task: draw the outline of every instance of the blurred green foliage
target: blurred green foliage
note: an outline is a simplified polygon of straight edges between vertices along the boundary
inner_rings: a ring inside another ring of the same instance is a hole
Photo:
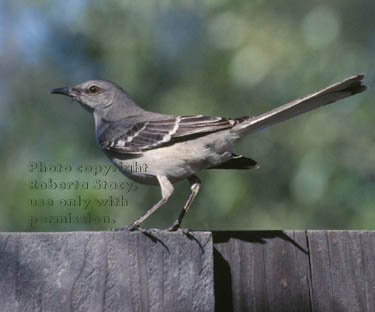
[[[139,185],[135,192],[79,190],[61,191],[52,190],[34,191],[29,189],[30,178],[64,180],[85,179],[92,182],[95,177],[76,174],[37,174],[28,172],[29,161],[41,161],[69,164],[73,167],[83,163],[110,163],[96,145],[93,118],[75,102],[48,94],[52,88],[71,85],[90,79],[110,79],[121,85],[139,105],[149,110],[173,114],[201,114],[236,117],[261,113],[362,71],[366,74],[367,92],[313,112],[248,137],[238,147],[237,152],[253,158],[260,163],[261,168],[255,171],[240,171],[212,170],[199,174],[203,182],[201,191],[184,221],[184,226],[194,229],[375,229],[375,111],[374,98],[375,20],[375,2],[368,0],[303,1],[225,0],[133,1],[129,0],[89,1],[4,0],[0,2],[0,158],[1,168],[0,191],[0,231],[32,231],[97,230],[126,225],[156,202],[160,196],[158,187]],[[122,207],[30,207],[29,198],[75,198],[79,195],[88,199],[125,194],[130,205]],[[144,224],[150,227],[166,227],[174,221],[189,193],[188,182],[179,182],[171,201]],[[109,216],[117,222],[113,225],[97,224],[30,224],[30,216]],[[115,173],[109,179],[131,182],[121,174]]]

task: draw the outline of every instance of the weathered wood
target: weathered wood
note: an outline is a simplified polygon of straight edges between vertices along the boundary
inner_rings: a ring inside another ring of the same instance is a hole
[[[348,311],[352,312],[375,311],[375,231],[253,231],[251,232],[213,232],[214,248],[215,282],[216,311],[279,311],[311,311],[315,312],[334,311]]]
[[[313,312],[336,311],[375,311],[375,231],[261,231],[211,232],[194,232],[189,235],[156,231],[151,236],[138,232],[86,232],[64,233],[0,233],[0,311],[200,311],[247,311],[308,311]]]
[[[220,262],[226,261],[230,270],[232,285],[227,285],[226,293],[232,293],[232,304],[230,308],[227,301],[225,310],[221,310],[222,305],[219,300],[226,300],[222,295],[218,296],[218,288],[216,288],[216,311],[309,311],[310,307],[309,282],[309,262],[307,254],[303,254],[303,249],[307,250],[304,232],[259,231],[251,232],[213,232],[215,254],[215,274],[217,274],[216,265],[218,256]],[[220,280],[215,280],[215,287],[220,284]],[[297,241],[293,245],[292,240]],[[300,246],[296,247],[297,242]],[[218,254],[222,255],[221,259]]]
[[[214,308],[212,246],[211,232],[194,233],[194,238],[181,233],[158,232],[150,236],[135,232],[76,232],[74,233],[0,233],[0,310],[13,312],[18,311],[164,311],[203,311],[212,312]]]
[[[317,312],[324,311],[375,311],[375,232],[361,231],[308,231],[308,238],[310,249],[311,269],[312,279],[312,310]]]

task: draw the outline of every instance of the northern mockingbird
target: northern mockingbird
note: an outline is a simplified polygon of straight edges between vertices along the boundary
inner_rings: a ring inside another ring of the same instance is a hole
[[[182,219],[199,191],[200,181],[196,174],[199,170],[208,169],[251,169],[259,167],[255,160],[232,153],[233,145],[246,135],[325,105],[364,91],[366,87],[363,83],[364,74],[360,74],[346,79],[343,81],[257,116],[247,116],[239,118],[228,118],[197,115],[181,116],[165,115],[144,110],[133,102],[126,92],[113,82],[102,80],[90,80],[69,88],[61,88],[53,89],[50,93],[68,95],[78,102],[87,110],[94,115],[96,131],[96,139],[98,144],[109,158],[125,175],[139,183],[160,185],[162,198],[144,214],[124,229],[133,230],[139,228],[141,223],[160,207],[168,201],[174,190],[173,184],[186,178],[190,182],[191,192],[178,218],[168,230],[175,230],[179,229]],[[126,170],[135,160],[142,164],[146,164],[148,169],[143,172],[137,172]]]

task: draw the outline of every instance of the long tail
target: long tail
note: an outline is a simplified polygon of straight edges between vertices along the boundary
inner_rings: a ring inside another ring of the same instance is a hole
[[[368,88],[363,83],[364,74],[358,74],[360,75],[353,76],[319,91],[281,106],[258,116],[243,118],[239,124],[232,129],[234,129],[247,134],[270,126],[284,121],[322,106],[326,105],[364,91]]]

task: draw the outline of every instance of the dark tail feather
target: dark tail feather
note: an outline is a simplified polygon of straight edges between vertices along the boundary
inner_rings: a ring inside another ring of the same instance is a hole
[[[253,117],[241,118],[240,123],[233,129],[242,132],[249,133],[271,126],[322,106],[326,105],[364,91],[368,88],[363,83],[364,74],[359,75],[353,76],[319,91],[281,106],[261,115]]]
[[[243,157],[245,156],[233,154],[231,159],[224,163],[214,167],[208,168],[211,169],[255,169],[259,168],[259,164],[254,160],[249,158]]]

